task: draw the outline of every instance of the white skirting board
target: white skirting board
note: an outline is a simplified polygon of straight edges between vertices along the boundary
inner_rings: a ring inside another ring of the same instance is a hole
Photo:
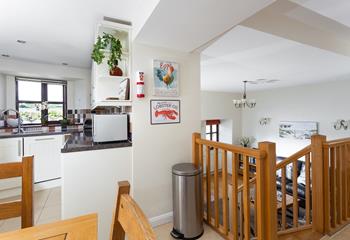
[[[156,227],[161,225],[169,223],[173,221],[173,212],[169,212],[155,217],[149,218],[149,222],[151,223],[152,227]]]

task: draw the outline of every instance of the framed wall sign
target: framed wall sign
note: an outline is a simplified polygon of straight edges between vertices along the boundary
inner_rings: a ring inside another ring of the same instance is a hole
[[[307,139],[311,139],[311,136],[318,133],[318,124],[317,122],[297,121],[281,121],[279,125],[279,137],[282,138],[289,138],[302,140]]]
[[[153,91],[154,96],[169,97],[174,97],[179,96],[179,64],[174,62],[165,61],[157,60],[153,60],[153,64],[154,86],[154,93]]]
[[[180,123],[180,100],[151,100],[150,103],[151,123],[152,125],[157,124],[167,124]]]

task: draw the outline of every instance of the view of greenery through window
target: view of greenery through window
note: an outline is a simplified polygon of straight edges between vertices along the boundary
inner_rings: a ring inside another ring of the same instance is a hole
[[[62,84],[41,82],[35,81],[26,81],[18,80],[17,83],[18,90],[17,94],[18,104],[18,109],[21,114],[23,124],[39,124],[45,122],[57,122],[63,119],[65,115],[64,110],[65,99],[64,98],[64,89],[65,85]]]

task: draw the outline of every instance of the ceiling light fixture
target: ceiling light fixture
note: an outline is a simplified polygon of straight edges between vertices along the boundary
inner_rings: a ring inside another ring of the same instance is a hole
[[[17,40],[17,42],[21,44],[25,44],[27,42],[24,40]]]
[[[233,102],[236,108],[245,108],[247,106],[249,108],[254,108],[256,105],[256,100],[254,99],[247,99],[246,89],[246,85],[248,81],[243,81],[244,85],[244,89],[243,98],[239,100],[233,100]]]
[[[9,58],[11,56],[7,54],[1,54],[2,58],[3,57]]]

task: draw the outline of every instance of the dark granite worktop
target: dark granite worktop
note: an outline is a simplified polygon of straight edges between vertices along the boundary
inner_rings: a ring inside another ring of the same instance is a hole
[[[92,139],[92,134],[91,130],[84,130],[86,131],[74,132],[70,133],[70,136],[69,136],[65,145],[60,152],[64,153],[77,152],[84,151],[99,150],[113,148],[117,148],[128,147],[132,146],[132,142],[128,140],[126,141],[115,142],[99,143],[94,143]]]
[[[57,135],[61,135],[70,134],[78,131],[78,129],[64,129],[66,130],[58,129],[51,129],[38,131],[34,131],[17,133],[17,129],[9,131],[4,131],[0,132],[0,139],[9,138],[14,138],[31,137],[38,136]]]
[[[132,142],[128,140],[126,141],[115,142],[99,143],[94,143],[92,137],[92,130],[87,130],[83,131],[83,130],[76,127],[74,127],[63,130],[60,128],[45,128],[40,131],[34,131],[22,133],[16,133],[17,129],[4,130],[0,130],[0,139],[12,138],[33,137],[37,136],[58,135],[66,135],[65,137],[66,141],[61,151],[63,153],[77,152],[84,151],[99,150],[113,148],[129,147],[132,146]]]

